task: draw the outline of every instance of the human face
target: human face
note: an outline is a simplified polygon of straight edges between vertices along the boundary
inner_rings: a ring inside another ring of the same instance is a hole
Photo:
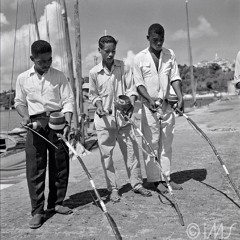
[[[116,53],[116,45],[113,43],[105,43],[103,47],[104,48],[99,48],[99,52],[101,53],[102,57],[103,63],[107,65],[107,66],[112,65],[114,61],[114,57]]]
[[[163,49],[162,48],[164,41],[164,35],[159,34],[154,32],[151,32],[149,36],[147,36],[147,38],[150,44],[150,48],[155,51],[158,52],[159,52]]]
[[[33,61],[35,65],[35,69],[38,73],[42,75],[42,74],[46,73],[49,69],[52,63],[52,53],[51,52],[39,54],[36,56],[32,56],[30,57],[32,61]]]

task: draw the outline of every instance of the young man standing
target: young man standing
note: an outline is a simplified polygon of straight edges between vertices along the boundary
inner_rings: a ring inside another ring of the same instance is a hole
[[[135,99],[137,94],[135,86],[133,84],[131,72],[126,73],[123,61],[115,60],[114,58],[116,50],[117,41],[111,36],[104,36],[99,39],[99,51],[102,56],[102,60],[100,63],[90,70],[89,79],[89,97],[93,104],[97,109],[94,117],[94,121],[97,133],[99,148],[101,156],[101,160],[104,172],[108,190],[111,191],[110,199],[114,202],[120,201],[120,197],[118,191],[118,187],[116,181],[115,170],[112,157],[116,141],[118,141],[125,163],[128,176],[132,187],[135,193],[139,193],[144,196],[151,196],[151,192],[146,189],[142,186],[142,178],[139,157],[138,147],[136,142],[131,135],[131,127],[119,114],[114,107],[114,103],[120,95],[127,95],[130,99],[133,106],[134,106]],[[132,107],[128,113],[130,117],[133,111],[133,107]],[[110,109],[112,113],[111,115],[105,115]]]
[[[168,96],[172,93],[176,94],[178,98],[177,108],[182,111],[183,109],[183,99],[181,85],[181,80],[174,52],[171,50],[163,47],[164,39],[164,29],[160,24],[156,23],[151,25],[148,30],[147,40],[149,41],[149,47],[136,55],[134,61],[134,79],[138,92],[142,98],[143,109],[142,110],[142,130],[148,142],[149,142],[159,158],[161,166],[165,175],[170,179],[170,167],[172,155],[172,145],[175,121],[175,116],[173,111],[168,102]],[[162,192],[167,192],[166,184],[159,168],[159,163],[157,163],[153,157],[151,157],[143,152],[145,163],[147,178],[147,182],[153,182],[156,187]],[[173,189],[178,190],[183,188],[170,180],[171,185]],[[143,144],[144,149],[148,151],[147,146]],[[161,103],[160,109],[158,104],[155,103]]]
[[[53,143],[58,149],[55,148],[39,136],[28,129],[25,147],[26,157],[26,172],[28,185],[32,208],[31,212],[32,218],[29,223],[30,228],[37,228],[42,225],[44,218],[44,204],[45,198],[44,194],[47,163],[47,158],[49,157],[49,187],[48,204],[47,209],[62,214],[67,214],[72,213],[72,210],[62,204],[66,194],[68,184],[69,172],[69,157],[66,145],[58,138],[54,130],[50,129],[48,125],[49,117],[52,112],[62,112],[65,116],[65,118],[68,123],[63,130],[63,134],[66,138],[69,133],[74,103],[72,90],[64,74],[58,70],[51,67],[52,61],[52,50],[51,46],[47,41],[39,40],[33,43],[31,47],[31,55],[30,57],[34,64],[32,68],[20,74],[17,79],[16,86],[15,106],[17,111],[22,118],[22,125],[25,126],[32,122],[38,122],[39,126],[37,130],[39,134],[43,136]],[[50,153],[47,157],[47,151]]]

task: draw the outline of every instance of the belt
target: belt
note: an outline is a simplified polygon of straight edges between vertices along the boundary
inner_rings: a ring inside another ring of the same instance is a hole
[[[51,113],[58,112],[61,110],[57,110],[55,111],[47,111],[39,114],[31,115],[30,118],[45,117],[49,117]]]

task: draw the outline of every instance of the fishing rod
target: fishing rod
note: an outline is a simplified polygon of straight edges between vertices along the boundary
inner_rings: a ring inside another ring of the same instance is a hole
[[[57,133],[57,136],[62,139],[63,143],[64,142],[77,158],[86,174],[88,178],[96,196],[106,217],[112,229],[116,239],[118,240],[122,240],[122,238],[118,230],[116,225],[108,212],[106,207],[100,196],[92,178],[91,174],[89,172],[80,156],[77,153],[74,148],[67,140],[62,134]]]
[[[96,196],[107,219],[110,225],[117,240],[122,240],[122,238],[118,230],[116,225],[111,217],[108,212],[105,205],[100,196],[97,190],[91,175],[85,165],[82,159],[78,154],[74,147],[70,144],[66,137],[61,134],[62,131],[66,125],[66,122],[64,114],[60,112],[54,112],[56,113],[51,113],[50,116],[48,125],[51,129],[56,131],[56,133],[57,137],[61,139],[66,145],[69,149],[76,157],[80,163],[88,178]],[[95,201],[94,197],[93,200]]]
[[[175,196],[173,193],[173,190],[167,177],[164,173],[157,156],[150,144],[146,139],[144,135],[141,130],[137,127],[133,120],[127,115],[127,113],[132,106],[132,105],[128,96],[124,95],[120,95],[117,101],[115,101],[115,109],[121,114],[123,118],[129,122],[136,130],[142,138],[149,149],[152,155],[157,163],[167,185],[169,193],[170,193],[172,200],[173,205],[175,208],[179,217],[180,223],[183,227],[184,226],[184,222],[183,217],[178,206]]]
[[[58,147],[43,136],[33,129],[33,128],[37,129],[39,127],[39,123],[38,122],[35,122],[27,124],[29,125],[29,126],[21,124],[24,128],[31,131],[36,134],[42,138],[50,144],[57,149],[58,149]]]
[[[194,121],[188,116],[177,108],[175,104],[177,104],[178,100],[177,96],[170,95],[168,101],[172,108],[179,114],[185,117],[193,129],[202,137],[206,140],[211,147],[214,153],[219,161],[225,172],[231,185],[240,200],[240,194],[227,168],[224,162],[220,156],[218,152],[215,147],[211,141],[208,137]]]
[[[153,149],[149,143],[146,139],[142,132],[136,125],[132,119],[126,115],[125,114],[124,118],[128,120],[130,124],[134,127],[139,134],[141,136],[145,143],[148,147],[152,155],[157,163],[160,170],[166,182],[168,189],[169,192],[171,196],[173,204],[176,210],[179,217],[180,223],[183,227],[184,226],[184,222],[183,217],[178,206],[175,196],[173,192],[173,190],[167,177],[164,173],[162,167],[161,167],[157,156]]]
[[[215,147],[211,141],[208,137],[199,127],[191,118],[184,113],[180,111],[180,110],[176,108],[175,111],[180,114],[184,116],[187,120],[188,122],[198,134],[206,140],[211,147],[214,153],[219,161],[225,172],[231,185],[240,200],[240,194],[227,168],[226,167],[226,166]]]

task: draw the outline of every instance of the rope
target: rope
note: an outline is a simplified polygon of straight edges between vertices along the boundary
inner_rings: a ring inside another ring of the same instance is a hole
[[[16,41],[16,34],[17,28],[18,8],[18,0],[17,1],[16,16],[15,24],[15,28],[14,43],[13,57],[12,68],[11,80],[9,100],[9,106],[11,106],[11,97],[12,99],[11,95],[13,87],[13,77],[14,69],[15,57]],[[7,133],[9,131],[10,123],[10,121],[8,121]],[[8,119],[10,119],[10,110],[9,108],[8,115]]]
[[[61,12],[60,14],[58,10],[61,10],[61,8],[57,6],[61,6],[60,0],[58,0],[56,6],[57,25],[58,31],[60,34],[59,40],[60,52],[61,56],[64,56],[64,47],[62,47],[66,45],[66,43],[63,33],[63,21],[60,20],[60,18]],[[68,64],[67,63],[64,57],[61,57],[61,67],[63,72],[68,73],[68,70],[64,67]]]

